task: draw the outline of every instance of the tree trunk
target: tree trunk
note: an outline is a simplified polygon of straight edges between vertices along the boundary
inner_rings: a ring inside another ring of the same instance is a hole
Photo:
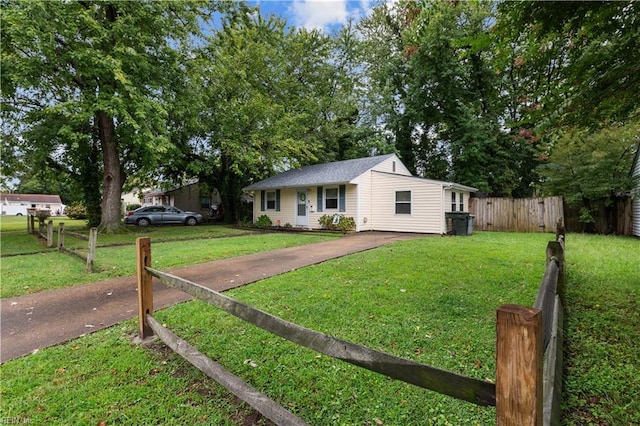
[[[124,173],[121,167],[119,159],[119,149],[117,141],[115,137],[115,125],[112,117],[103,111],[99,111],[96,116],[99,132],[99,137],[102,147],[104,171],[103,169],[102,213],[100,225],[100,229],[110,233],[116,231],[121,225],[121,199],[122,189],[124,182]]]

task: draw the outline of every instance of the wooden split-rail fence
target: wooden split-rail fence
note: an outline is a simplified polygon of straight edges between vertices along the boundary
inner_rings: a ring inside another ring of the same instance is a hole
[[[94,262],[97,244],[97,237],[98,231],[96,227],[91,228],[88,236],[78,233],[66,230],[62,222],[58,224],[58,235],[57,248],[59,252],[71,254],[86,262],[86,268],[89,273],[93,273],[95,270]],[[37,234],[38,237],[46,240],[47,247],[53,247],[54,243],[53,238],[54,233],[53,228],[53,221],[49,220],[46,224],[40,222],[38,231],[35,231],[34,220],[34,216],[29,216],[27,232]],[[86,255],[80,252],[70,249],[65,246],[65,235],[69,235],[79,239],[88,241],[88,252]]]
[[[564,244],[564,233],[560,232],[547,248],[547,268],[533,307],[505,305],[497,309],[496,384],[419,363],[338,339],[284,320],[201,285],[151,268],[151,243],[149,238],[138,238],[136,242],[137,262],[139,335],[142,340],[155,334],[173,350],[267,418],[279,425],[306,425],[307,423],[209,358],[154,319],[152,281],[154,277],[166,285],[183,291],[245,321],[302,346],[392,378],[482,406],[496,406],[497,425],[550,425],[559,423],[562,361],[562,307],[558,295],[562,279]]]
[[[89,236],[82,234],[73,232],[66,230],[63,223],[59,223],[58,234],[58,251],[71,254],[85,261],[88,273],[93,273],[95,270],[94,262],[96,250],[98,229],[95,227],[90,228]],[[88,241],[88,251],[87,255],[70,249],[65,246],[65,235],[67,234],[76,238],[86,240]]]

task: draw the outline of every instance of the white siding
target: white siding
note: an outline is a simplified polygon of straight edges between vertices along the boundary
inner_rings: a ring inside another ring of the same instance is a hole
[[[322,206],[322,211],[318,213],[317,202],[317,187],[311,188],[309,222],[309,228],[318,229],[321,227],[318,221],[321,216],[326,215],[333,215],[338,214],[353,218],[357,221],[358,208],[357,199],[357,185],[351,184],[346,184],[345,202],[345,211],[340,213],[339,208],[333,209],[326,209],[325,205]],[[323,192],[324,192],[327,188],[339,188],[339,185],[323,185]],[[324,193],[323,194],[323,204],[325,203],[326,197]]]
[[[469,212],[470,194],[471,193],[457,189],[445,188],[444,202],[443,204],[444,208],[444,212],[449,212],[454,211],[458,212],[462,211],[465,212]],[[452,201],[452,192],[456,192],[456,205],[455,210],[453,210]],[[460,209],[460,199],[461,195],[463,198],[463,210]]]
[[[286,189],[282,189],[280,195],[280,211],[276,211],[275,209],[266,209],[265,205],[265,211],[261,211],[261,191],[256,191],[254,195],[254,201],[253,205],[254,213],[254,223],[261,215],[266,214],[270,218],[274,227],[279,220],[281,227],[288,223],[288,224],[295,225],[295,216],[296,190],[288,188]]]
[[[360,176],[357,180],[358,183],[357,188],[357,201],[358,205],[357,210],[357,214],[354,218],[356,221],[356,229],[358,232],[363,231],[368,231],[373,230],[372,223],[372,176],[373,172],[367,171],[366,173]]]
[[[346,185],[346,192],[345,197],[346,207],[345,212],[340,212],[339,209],[331,209],[327,210],[323,205],[323,212],[318,212],[317,207],[317,187],[295,188],[286,188],[281,190],[280,201],[280,212],[273,209],[267,209],[261,212],[261,191],[256,191],[254,195],[254,223],[261,215],[265,214],[269,217],[274,225],[274,227],[279,219],[281,227],[288,223],[295,227],[296,222],[297,204],[297,190],[307,190],[308,194],[307,201],[308,227],[312,229],[319,229],[320,225],[317,219],[326,214],[332,215],[339,214],[356,219],[357,215],[357,185]],[[322,187],[325,188],[338,188],[338,185],[331,185]],[[323,204],[325,197],[323,193]]]
[[[396,156],[394,156],[375,166],[371,170],[380,172],[393,173],[402,175],[407,176],[412,176],[410,171],[406,167]],[[395,170],[393,169],[395,164]]]
[[[640,237],[640,182],[636,184],[636,188],[632,193],[632,204],[633,226],[633,235]],[[640,180],[640,154],[636,154],[633,172],[632,175],[638,177]]]
[[[444,233],[444,216],[442,204],[442,185],[437,183],[413,177],[373,172],[372,177],[373,190],[372,203],[372,230],[405,232],[436,233]],[[411,214],[395,214],[395,203],[396,191],[411,191]]]

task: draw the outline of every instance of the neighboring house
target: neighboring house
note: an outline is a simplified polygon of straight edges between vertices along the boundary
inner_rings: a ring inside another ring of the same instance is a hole
[[[216,189],[210,192],[205,189],[205,185],[200,184],[197,180],[188,182],[186,185],[176,187],[169,190],[153,190],[144,192],[142,206],[157,205],[171,205],[187,211],[200,212],[205,218],[209,214],[210,208],[220,203],[220,195]]]
[[[276,224],[316,229],[321,228],[318,220],[321,216],[341,214],[355,219],[356,231],[393,231],[443,234],[447,232],[445,212],[456,211],[468,212],[470,193],[478,190],[458,184],[414,177],[395,154],[385,155],[309,166],[285,172],[248,186],[244,190],[254,192],[253,220],[265,214]]]
[[[0,203],[2,211],[2,215],[27,215],[26,208],[46,209],[50,210],[52,215],[60,215],[64,214],[64,207],[59,196],[60,195],[36,194],[0,193]]]
[[[142,197],[143,191],[138,189],[133,191],[122,194],[121,199],[121,203],[124,214],[128,211],[128,206],[133,205],[142,205]]]
[[[633,235],[640,237],[640,145],[639,145],[635,155],[631,171],[631,176],[636,178],[635,184],[635,188],[632,192],[632,206],[633,228]]]

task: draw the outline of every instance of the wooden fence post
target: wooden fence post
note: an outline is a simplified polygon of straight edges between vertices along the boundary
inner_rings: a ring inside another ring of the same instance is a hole
[[[97,229],[98,228],[94,227],[90,229],[88,247],[89,251],[87,257],[87,268],[88,272],[92,273],[94,269],[94,263],[95,253],[97,242]]]
[[[557,293],[560,297],[563,304],[565,303],[564,278],[564,234],[555,241],[549,241],[546,250],[546,261],[547,265],[554,258],[558,266],[558,272]]]
[[[516,305],[503,305],[497,310],[496,333],[496,410],[497,426],[533,426],[542,425],[543,413],[543,342],[542,315],[540,310]]]
[[[52,247],[53,245],[53,221],[51,220],[49,220],[47,224],[47,247]]]
[[[144,267],[151,267],[151,246],[149,237],[140,237],[136,239],[137,280],[138,286],[138,304],[139,336],[141,340],[154,334],[152,329],[148,323],[146,318],[147,314],[153,315],[153,288],[152,275]]]
[[[59,222],[58,233],[58,251],[62,251],[64,246],[64,239],[65,235],[64,230],[64,224],[62,221],[60,224]]]

